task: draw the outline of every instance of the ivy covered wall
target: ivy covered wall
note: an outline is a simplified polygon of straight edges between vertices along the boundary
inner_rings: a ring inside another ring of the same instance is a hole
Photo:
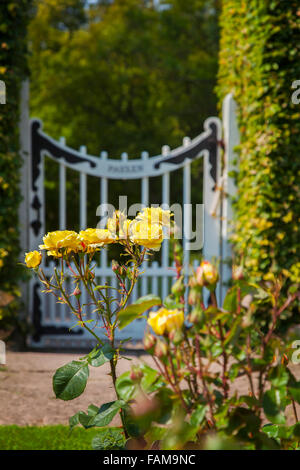
[[[16,302],[10,302],[12,298],[17,299],[19,292],[18,283],[22,276],[23,268],[18,265],[19,245],[18,220],[18,206],[21,199],[19,187],[19,176],[21,165],[21,158],[19,152],[19,131],[18,127],[19,119],[20,89],[22,80],[28,75],[27,62],[27,51],[26,34],[32,0],[11,1],[0,2],[0,79],[6,84],[6,104],[0,104],[0,233],[0,289],[1,293],[0,312],[0,329],[8,323],[16,311]],[[7,304],[9,308],[3,308]]]
[[[228,92],[232,92],[238,105],[238,118],[241,142],[238,152],[239,171],[237,175],[238,193],[235,205],[235,233],[233,239],[236,253],[254,279],[262,276],[270,267],[275,273],[284,268],[291,273],[292,281],[299,280],[300,265],[299,261],[300,243],[300,104],[293,104],[291,98],[293,91],[292,82],[300,78],[300,6],[298,0],[223,0],[223,7],[221,17],[221,38],[219,62],[218,93],[220,102]]]

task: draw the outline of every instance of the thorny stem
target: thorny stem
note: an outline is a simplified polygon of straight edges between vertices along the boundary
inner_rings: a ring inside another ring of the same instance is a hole
[[[222,324],[220,320],[219,319],[218,324],[220,334],[220,338],[222,346],[223,367],[222,373],[222,377],[224,396],[226,398],[228,398],[229,386],[228,387],[227,376],[227,370],[228,358],[224,345],[224,334]],[[212,303],[215,308],[217,308],[217,301],[215,291],[211,291],[211,295]]]
[[[174,380],[174,385],[177,390],[177,392],[183,405],[186,410],[187,412],[188,410],[188,409],[183,396],[182,393],[180,386],[179,387],[177,377],[173,362],[170,352],[169,348],[168,350],[168,358],[170,363],[173,376]]]
[[[118,359],[118,354],[115,358],[115,355],[110,361],[111,375],[114,388],[116,396],[118,400],[120,399],[117,388],[116,384],[117,378],[116,371],[116,367]],[[124,410],[121,408],[119,412],[124,432],[126,439],[130,438],[129,437],[126,426],[126,421],[124,413]],[[111,344],[112,349],[114,350],[115,346],[114,341],[115,340],[114,335],[114,330],[112,330],[112,334],[110,342]]]
[[[292,399],[292,404],[295,420],[295,424],[299,423],[298,422],[298,418],[297,411],[294,399]]]
[[[81,324],[87,331],[94,336],[98,343],[101,343],[99,344],[103,345],[103,343],[100,339],[94,332],[94,331],[89,328],[83,320],[82,317],[81,312],[81,308],[79,313],[70,302],[69,299],[62,286],[62,284],[58,278],[58,276],[56,270],[54,270],[56,280],[60,290],[62,294],[64,299],[70,308],[75,314],[76,316],[79,315]]]
[[[250,358],[251,352],[251,341],[250,332],[247,336],[246,352],[247,362],[247,371],[246,371],[249,382],[250,387],[252,395],[255,399],[255,394],[252,377],[252,371]]]
[[[273,319],[272,324],[266,336],[264,337],[263,342],[264,349],[265,347],[269,341],[275,329],[277,321],[282,312],[298,297],[300,297],[300,293],[293,293],[295,294],[289,296],[287,300],[284,303],[278,310],[277,308],[277,304],[276,302],[273,311]]]
[[[186,330],[184,328],[184,336],[187,347],[192,363],[193,367],[195,368],[196,366],[194,353],[189,342]],[[197,396],[198,392],[198,387],[197,380],[195,376],[196,375],[192,375],[193,386],[194,388],[194,392]]]
[[[195,340],[197,359],[198,357],[198,366],[199,364],[198,373],[199,377],[202,383],[204,396],[208,402],[210,410],[211,420],[214,425],[215,425],[214,414],[213,405],[213,401],[210,394],[204,377],[202,364],[200,350],[199,340],[198,335],[196,335]]]
[[[182,392],[180,388],[177,384],[176,377],[173,371],[174,369],[172,371],[174,378],[174,384],[173,382],[166,365],[164,364],[163,364],[166,375],[168,381],[172,387],[175,393],[178,395],[185,410],[188,412],[188,408],[183,397]],[[169,357],[169,359],[173,365],[172,361]]]

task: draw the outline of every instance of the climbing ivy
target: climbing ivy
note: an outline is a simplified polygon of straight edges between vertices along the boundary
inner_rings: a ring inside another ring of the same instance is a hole
[[[0,289],[1,293],[0,312],[0,329],[7,324],[7,320],[11,320],[12,313],[16,311],[16,302],[10,300],[17,298],[19,294],[18,283],[22,277],[22,267],[17,265],[19,252],[18,213],[18,206],[20,202],[19,175],[21,164],[21,158],[19,152],[19,134],[18,130],[19,114],[20,88],[22,80],[28,75],[27,62],[27,53],[26,32],[32,0],[25,0],[11,1],[0,2],[0,79],[6,84],[6,104],[0,104],[0,239]],[[9,304],[9,308],[3,308],[4,304]]]
[[[236,253],[253,279],[261,278],[270,268],[275,273],[282,269],[289,271],[292,282],[299,280],[300,268],[299,258],[300,246],[299,220],[300,210],[300,104],[293,104],[291,98],[293,92],[292,83],[300,77],[299,49],[300,45],[300,6],[297,0],[282,1],[278,0],[223,0],[223,7],[221,17],[221,36],[217,93],[221,100],[228,92],[232,92],[238,105],[238,118],[241,142],[237,152],[239,170],[236,176],[238,188],[238,194],[235,203],[235,232],[233,238]]]

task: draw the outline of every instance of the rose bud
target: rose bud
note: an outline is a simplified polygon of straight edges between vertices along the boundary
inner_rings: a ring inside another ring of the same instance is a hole
[[[133,270],[132,270],[128,268],[126,272],[126,276],[129,280],[133,280],[133,276],[134,276]]]
[[[198,285],[208,287],[213,287],[218,282],[219,276],[217,271],[214,265],[207,261],[202,261],[200,266],[197,268],[196,272],[196,276],[198,284]]]
[[[142,379],[144,374],[143,373],[141,369],[137,366],[132,366],[130,373],[130,379],[133,381],[138,382]]]
[[[189,282],[189,287],[193,288],[197,286],[198,284],[197,279],[195,275],[194,275],[190,277]]]
[[[177,296],[181,296],[184,295],[185,288],[183,278],[183,276],[180,276],[179,280],[178,278],[177,280],[172,287],[171,290],[172,293]]]
[[[244,267],[240,266],[233,265],[232,268],[232,278],[235,280],[239,280],[243,279],[244,275],[243,274],[243,268]]]
[[[154,355],[158,357],[158,358],[162,358],[166,356],[168,351],[167,344],[159,339],[157,339],[156,346],[155,345]]]
[[[174,343],[174,345],[177,345],[181,343],[183,339],[183,334],[181,330],[177,330],[175,329],[171,331],[168,336],[170,341]]]
[[[36,251],[31,251],[33,252],[26,253],[25,260],[25,262],[28,268],[32,268],[37,269],[41,263],[42,259],[42,255],[40,252]]]
[[[205,320],[205,315],[203,310],[199,307],[195,307],[192,311],[189,316],[189,321],[194,324],[199,326],[203,324]]]
[[[201,301],[201,296],[200,292],[196,289],[195,288],[191,288],[189,292],[188,301],[189,305],[193,306],[194,305],[195,305]]]
[[[113,260],[112,263],[112,269],[115,273],[116,272],[119,270],[119,265],[117,261]]]
[[[81,294],[81,291],[77,285],[76,288],[74,290],[72,295],[73,295],[77,298],[79,298]]]
[[[146,351],[151,349],[155,346],[156,342],[156,337],[149,333],[145,335],[143,343]]]

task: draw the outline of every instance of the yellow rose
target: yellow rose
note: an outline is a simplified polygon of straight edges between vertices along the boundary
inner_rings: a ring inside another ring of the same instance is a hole
[[[121,239],[127,239],[128,237],[128,232],[129,226],[132,221],[126,218],[125,214],[124,214],[120,211],[115,211],[112,218],[109,218],[107,222],[107,229],[114,235]]]
[[[79,235],[81,240],[84,244],[85,245],[87,245],[87,248],[97,249],[105,244],[109,244],[115,242],[116,238],[108,229],[103,229],[89,228],[83,231],[80,231]]]
[[[60,252],[58,251],[60,250],[49,250],[51,251],[47,251],[47,255],[50,256],[52,256],[56,258],[60,258],[62,257],[62,253]]]
[[[180,309],[169,310],[163,307],[156,312],[150,312],[148,320],[148,323],[156,334],[161,335],[168,333],[175,329],[180,329],[184,322],[184,312]]]
[[[48,232],[43,238],[44,245],[40,245],[40,249],[44,249],[46,250],[55,252],[60,249],[64,248],[70,251],[76,251],[81,250],[80,239],[77,233],[73,231],[63,230],[65,231],[58,231]]]
[[[198,285],[203,286],[211,286],[217,283],[219,278],[218,272],[217,271],[214,265],[207,261],[202,261],[200,266],[197,268],[196,273],[196,277]]]
[[[119,238],[122,239],[127,239],[129,236],[130,230],[130,226],[133,220],[127,219],[122,222],[122,225],[120,225],[119,232]]]
[[[26,253],[25,260],[25,262],[28,268],[35,268],[39,266],[42,260],[42,255],[40,252],[36,251],[31,251],[33,252]]]
[[[132,242],[145,247],[152,250],[157,251],[160,249],[163,238],[163,231],[161,225],[157,224],[150,224],[147,222],[134,220],[130,225],[129,230],[130,239]]]
[[[152,225],[153,224],[159,224],[166,227],[169,227],[171,222],[171,218],[173,215],[170,210],[164,210],[159,207],[147,207],[142,210],[142,211],[137,214],[136,220],[140,220],[146,222],[147,222]]]

